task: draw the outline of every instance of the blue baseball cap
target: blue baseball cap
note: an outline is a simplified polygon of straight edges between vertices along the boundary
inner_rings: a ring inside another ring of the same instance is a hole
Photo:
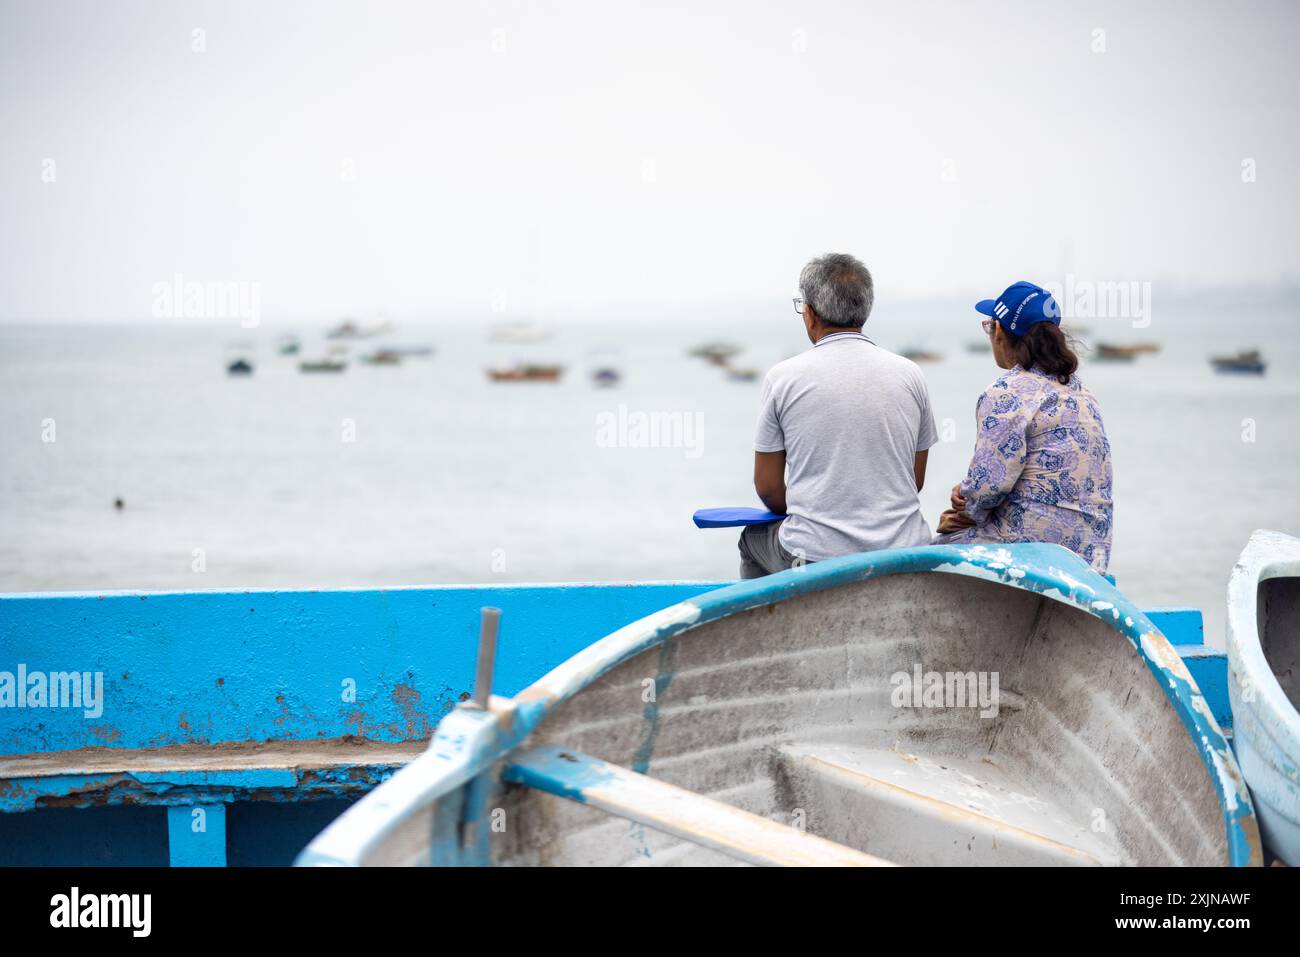
[[[1021,281],[1010,286],[995,300],[983,300],[975,304],[975,309],[982,314],[993,317],[1009,332],[1022,337],[1029,327],[1041,322],[1050,322],[1059,326],[1061,321],[1061,310],[1056,301],[1048,291],[1032,283]]]

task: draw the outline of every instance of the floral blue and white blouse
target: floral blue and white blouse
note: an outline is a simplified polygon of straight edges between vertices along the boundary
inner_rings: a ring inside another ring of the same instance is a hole
[[[1097,572],[1105,574],[1110,559],[1113,517],[1111,454],[1099,407],[1076,374],[1066,385],[1037,369],[1027,371],[1017,366],[1005,372],[982,394],[977,403],[976,443],[973,461],[959,488],[975,526],[938,537],[944,543],[1035,541],[1057,543],[1081,555]]]

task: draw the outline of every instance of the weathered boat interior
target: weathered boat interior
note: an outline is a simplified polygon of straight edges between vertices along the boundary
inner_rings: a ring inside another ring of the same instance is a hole
[[[1227,858],[1216,793],[1195,749],[1150,671],[1124,638],[1097,618],[1039,595],[964,576],[924,574],[877,579],[789,600],[702,625],[626,662],[556,709],[527,742],[581,752],[896,864],[1222,864]],[[507,826],[493,843],[493,859],[506,864],[720,863],[721,852],[534,788],[507,786],[501,800]],[[895,706],[895,674],[913,679],[917,665],[925,672],[998,675],[998,708]]]
[[[921,573],[869,577],[693,622],[689,602],[608,636],[513,699],[493,699],[491,711],[459,709],[442,722],[431,750],[335,823],[300,857],[300,863],[494,863],[506,865],[842,864],[955,865],[1138,865],[1258,863],[1258,834],[1229,752],[1177,654],[1157,631],[1135,635],[1137,610],[1014,586],[994,575]],[[1218,749],[1212,758],[1183,724],[1191,711],[1204,712]],[[1190,689],[1181,714],[1169,689],[1182,682]],[[487,774],[475,753],[501,758]],[[1225,806],[1242,816],[1225,832]],[[640,652],[610,657],[620,642]],[[1234,793],[1221,798],[1223,780],[1233,778]]]
[[[1257,625],[1260,644],[1270,669],[1293,707],[1300,709],[1300,577],[1277,577],[1261,581],[1258,586],[1257,601]]]

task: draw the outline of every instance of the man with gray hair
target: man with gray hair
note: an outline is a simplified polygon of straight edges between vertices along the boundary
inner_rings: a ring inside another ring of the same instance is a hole
[[[742,578],[754,578],[801,564],[861,551],[928,544],[932,534],[922,514],[918,494],[923,484],[929,448],[938,441],[927,388],[921,370],[911,361],[874,345],[861,331],[872,309],[874,291],[871,275],[861,262],[847,254],[829,254],[810,261],[803,269],[799,283],[802,298],[793,301],[814,347],[771,368],[764,381],[755,442],[754,485],[767,509],[787,516],[782,521],[746,527],[739,542]]]

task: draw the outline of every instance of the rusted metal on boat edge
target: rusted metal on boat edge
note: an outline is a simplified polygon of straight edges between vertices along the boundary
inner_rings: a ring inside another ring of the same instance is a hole
[[[1234,721],[1237,755],[1249,786],[1258,805],[1262,827],[1269,842],[1269,850],[1293,866],[1300,866],[1300,714],[1288,698],[1264,652],[1259,617],[1259,591],[1264,582],[1280,578],[1300,578],[1300,540],[1275,531],[1255,530],[1229,578],[1227,617],[1228,689]]]
[[[458,707],[440,722],[426,752],[338,818],[298,856],[299,866],[352,866],[367,863],[386,838],[414,816],[479,777],[498,779],[501,763],[555,707],[621,663],[693,627],[737,613],[851,583],[889,575],[934,572],[967,575],[1038,593],[1046,598],[1082,609],[1121,633],[1142,658],[1192,738],[1219,797],[1230,865],[1261,865],[1263,860],[1253,804],[1228,742],[1186,666],[1165,637],[1135,605],[1073,553],[1055,544],[1024,543],[1004,546],[942,545],[861,553],[820,562],[724,587],[663,609],[615,631],[570,658],[511,699],[492,697],[488,711]],[[434,847],[439,862],[475,864],[487,863],[487,830],[475,815],[487,809],[481,799],[462,824],[462,834],[473,837],[461,847]],[[474,790],[479,793],[491,789],[481,780]]]

